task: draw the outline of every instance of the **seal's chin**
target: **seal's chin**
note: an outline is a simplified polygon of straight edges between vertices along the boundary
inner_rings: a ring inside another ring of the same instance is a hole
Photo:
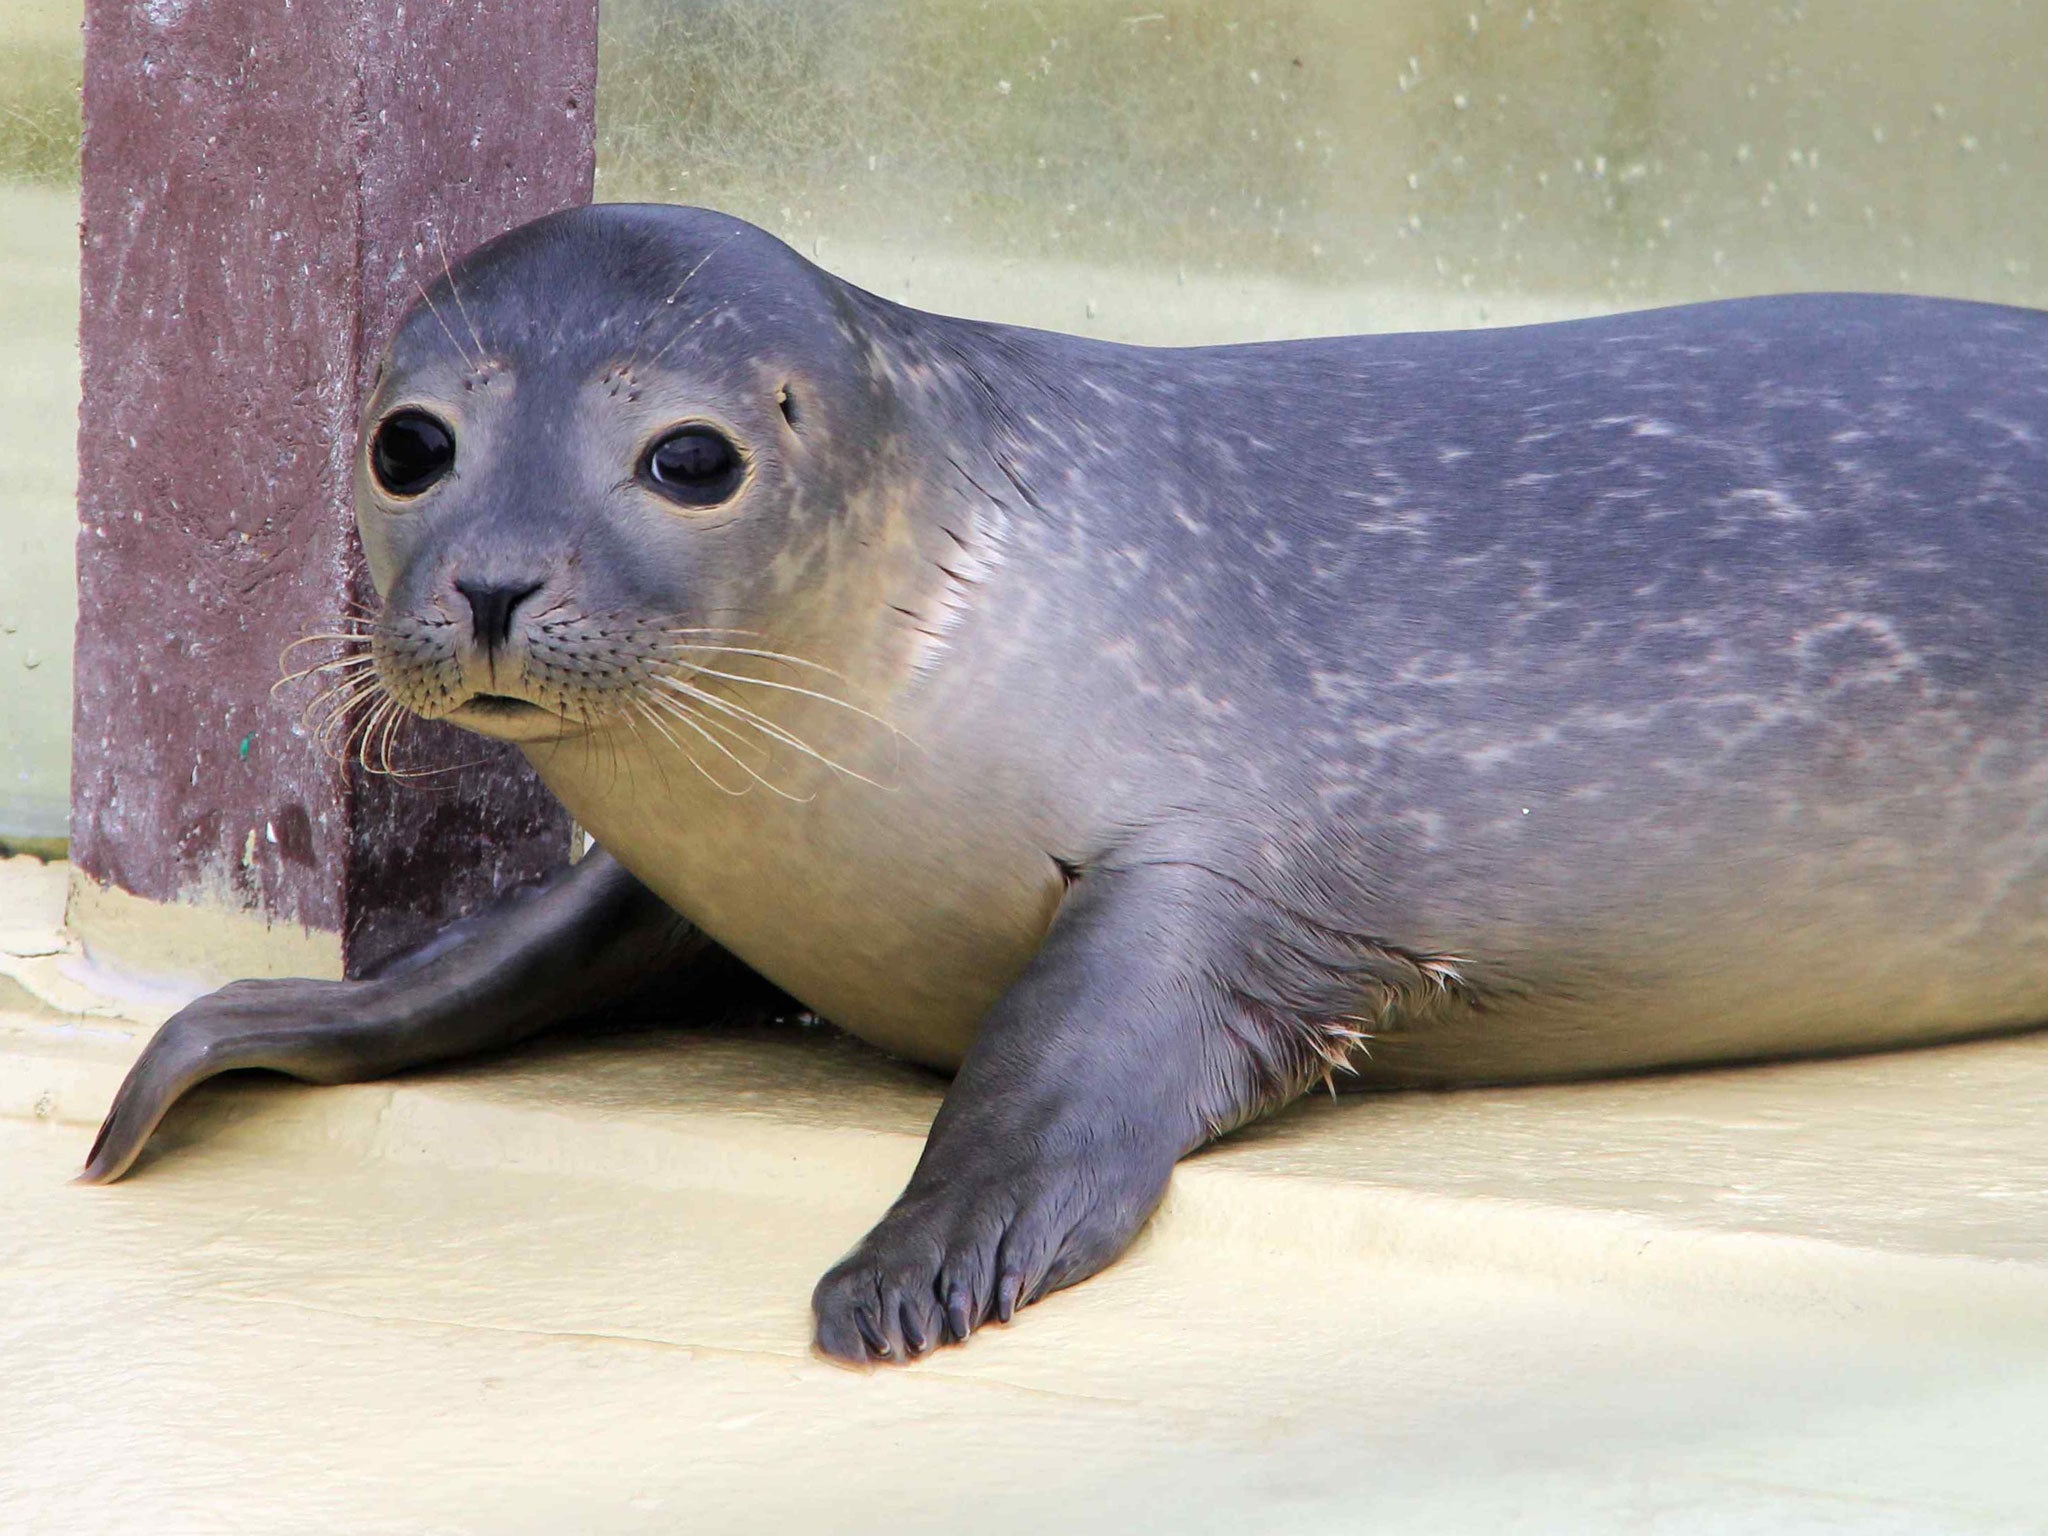
[[[474,732],[506,741],[523,742],[555,740],[581,733],[585,726],[524,699],[479,692],[440,718]]]

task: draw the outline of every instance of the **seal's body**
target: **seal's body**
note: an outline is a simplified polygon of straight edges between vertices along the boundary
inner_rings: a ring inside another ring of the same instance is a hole
[[[998,464],[960,466],[959,412],[932,401],[940,437],[896,474],[947,533],[906,528],[907,568],[863,594],[816,594],[836,630],[818,648],[843,659],[848,615],[861,614],[888,694],[866,696],[910,741],[888,795],[811,764],[803,804],[726,797],[699,776],[678,777],[690,807],[646,827],[642,785],[585,753],[535,759],[581,821],[657,891],[793,993],[872,1041],[941,1067],[959,1065],[981,1016],[1036,951],[1062,892],[1056,861],[1084,869],[1108,857],[1187,862],[1313,929],[1288,938],[1308,955],[1366,945],[1439,961],[1422,1013],[1384,1021],[1354,1067],[1384,1081],[1471,1081],[1887,1044],[2047,1018],[2048,898],[2048,319],[2012,310],[1882,297],[1758,300],[1523,329],[1156,352],[960,325],[949,350],[1031,421]],[[892,357],[905,376],[945,368],[944,348],[901,341]],[[822,882],[837,890],[797,928],[779,892]]]
[[[368,414],[358,509],[384,609],[373,643],[380,684],[404,706],[515,740],[604,850],[512,914],[467,924],[385,979],[230,987],[168,1025],[117,1100],[88,1176],[118,1176],[176,1093],[222,1066],[268,1065],[322,1080],[363,1075],[533,1033],[594,993],[768,984],[879,1045],[959,1074],[904,1200],[818,1291],[819,1344],[843,1358],[910,1356],[1101,1266],[1130,1239],[1186,1150],[1333,1075],[1384,1085],[1494,1081],[1931,1041],[2048,1019],[2048,315],[1947,301],[1828,295],[1742,301],[1511,330],[1153,351],[922,315],[840,284],[756,230],[697,210],[594,208],[539,221],[472,256],[404,325]]]

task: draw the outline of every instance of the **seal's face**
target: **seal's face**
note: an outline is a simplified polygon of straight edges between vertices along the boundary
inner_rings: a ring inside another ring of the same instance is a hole
[[[785,656],[804,587],[854,502],[887,405],[832,289],[787,248],[747,226],[695,210],[614,207],[580,209],[529,225],[484,247],[423,294],[395,336],[364,417],[355,474],[357,518],[382,606],[371,647],[382,686],[408,710],[502,738],[536,742],[614,726],[717,738],[747,725],[705,698]]]

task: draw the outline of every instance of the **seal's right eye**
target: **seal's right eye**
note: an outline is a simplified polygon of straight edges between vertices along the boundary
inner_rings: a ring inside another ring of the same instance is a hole
[[[669,499],[691,506],[711,506],[726,500],[739,486],[744,466],[735,447],[720,434],[705,426],[689,426],[671,432],[652,445],[643,459],[642,476]]]
[[[373,475],[381,489],[393,496],[408,497],[420,494],[443,477],[454,464],[455,446],[452,433],[440,419],[421,409],[401,409],[382,420],[372,439],[370,458]]]

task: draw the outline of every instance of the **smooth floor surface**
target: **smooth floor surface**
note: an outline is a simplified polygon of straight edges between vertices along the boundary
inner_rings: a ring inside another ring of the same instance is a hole
[[[36,896],[21,869],[0,884],[0,948],[27,1003],[0,1017],[0,1531],[20,1532],[1515,1532],[2034,1532],[2048,1530],[2048,1035],[1879,1058],[1536,1090],[1315,1102],[1189,1162],[1135,1252],[1103,1276],[910,1369],[850,1373],[807,1352],[809,1286],[883,1208],[911,1166],[942,1085],[823,1029],[579,1037],[388,1083],[316,1090],[253,1074],[199,1091],[134,1178],[102,1190],[67,1183],[145,1026],[37,1006]]]

